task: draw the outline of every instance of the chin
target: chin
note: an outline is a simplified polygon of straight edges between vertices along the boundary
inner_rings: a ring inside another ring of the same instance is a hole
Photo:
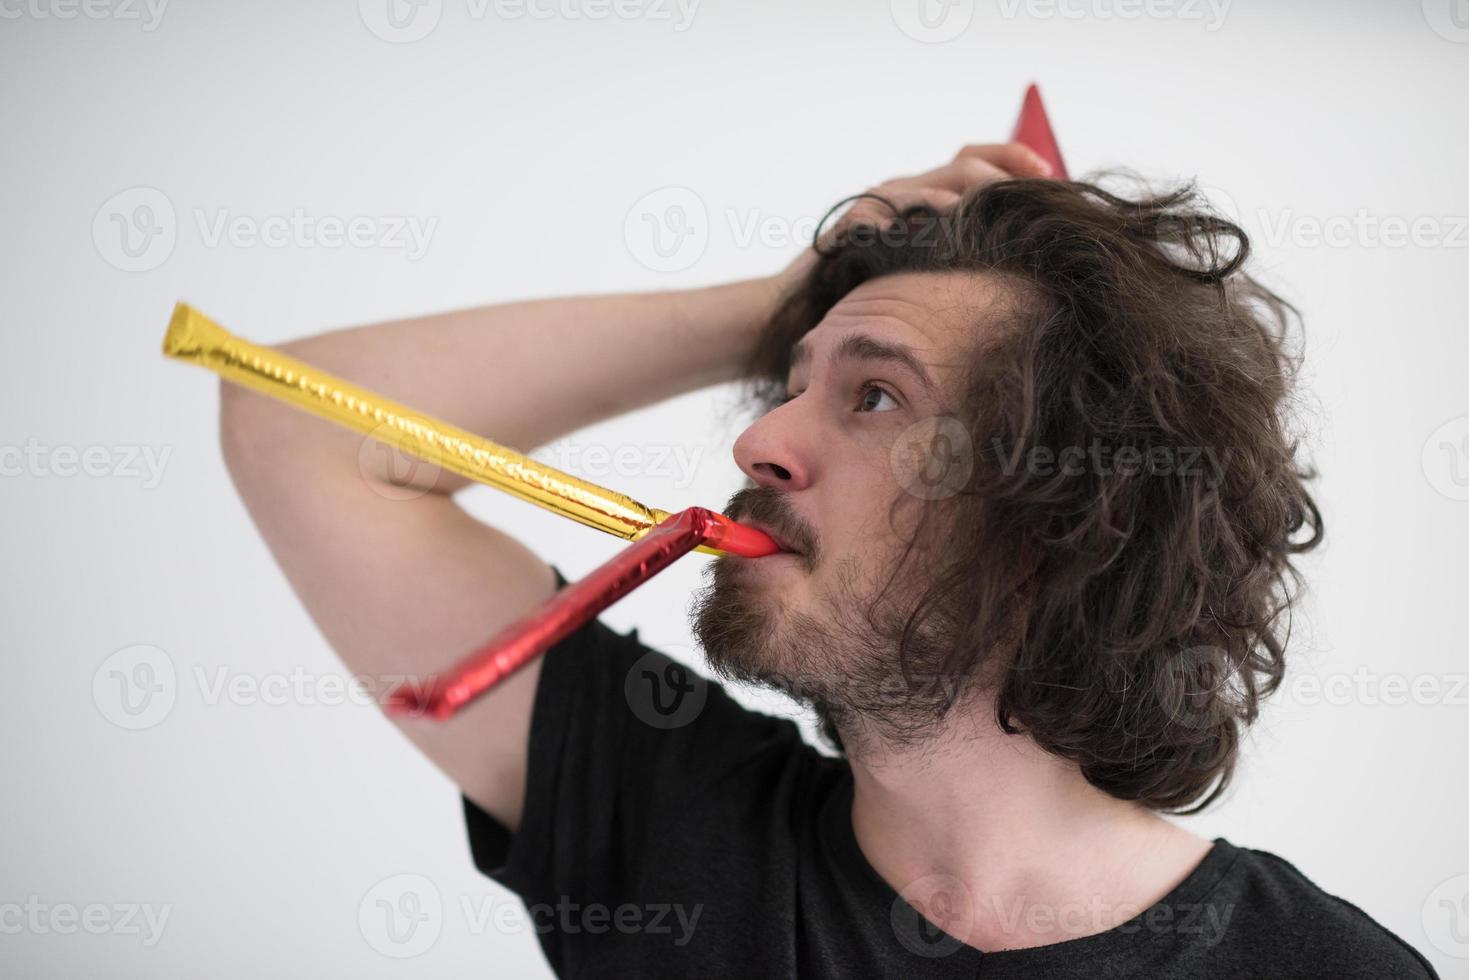
[[[718,558],[705,570],[706,583],[696,594],[692,626],[713,671],[728,679],[762,682],[792,666],[781,652],[789,645],[782,600],[762,581],[763,573],[756,563],[784,560],[785,555],[759,559]]]
[[[824,690],[845,673],[830,662],[832,631],[819,620],[792,605],[793,588],[762,580],[761,572],[749,560],[720,558],[706,572],[706,585],[697,592],[692,628],[715,674],[726,680],[748,683],[781,692],[800,702],[825,702],[831,692]]]
[[[852,589],[853,582],[844,580],[830,607],[823,596],[821,617],[812,615],[797,597],[808,590],[774,569],[767,576],[757,564],[771,559],[718,558],[705,569],[705,584],[697,591],[691,624],[714,673],[721,678],[780,691],[798,702],[815,706],[825,720],[861,718],[862,727],[899,742],[921,739],[936,729],[951,704],[945,684],[898,684],[898,652],[904,618],[887,608],[874,609],[867,596]],[[912,638],[915,665],[936,663],[946,647],[927,629]]]

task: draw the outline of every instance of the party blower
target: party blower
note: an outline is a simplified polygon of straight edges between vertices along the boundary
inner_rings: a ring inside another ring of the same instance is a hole
[[[673,515],[537,462],[521,454],[449,424],[424,415],[275,350],[238,338],[186,303],[177,304],[163,343],[164,355],[211,369],[224,378],[359,432],[431,464],[500,489],[576,521],[636,542],[581,580],[562,589],[535,612],[507,627],[448,671],[421,684],[404,684],[390,693],[384,708],[393,713],[423,713],[439,719],[448,717],[690,550],[757,558],[781,550],[768,535],[703,508],[690,508]]]
[[[176,306],[162,345],[164,355],[212,370],[225,380],[250,388],[396,448],[423,461],[496,488],[588,526],[634,542],[577,582],[567,585],[530,614],[510,624],[445,671],[420,682],[404,682],[388,694],[383,706],[389,714],[447,719],[688,552],[760,557],[782,550],[767,534],[703,507],[691,507],[672,514],[545,465],[458,427],[432,418],[284,354],[238,337],[182,301]],[[1065,179],[1065,168],[1035,85],[1027,91],[1013,139],[1031,147],[1052,165],[1055,176]]]

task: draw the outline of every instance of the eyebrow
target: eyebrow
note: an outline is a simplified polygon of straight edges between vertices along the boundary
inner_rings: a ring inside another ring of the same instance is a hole
[[[900,365],[916,376],[930,395],[934,394],[937,388],[932,378],[912,349],[904,345],[879,340],[865,334],[856,333],[845,336],[834,348],[829,357],[829,363],[834,364],[843,360],[857,360],[887,362]],[[811,351],[803,338],[792,347],[789,367],[791,371],[810,360]]]

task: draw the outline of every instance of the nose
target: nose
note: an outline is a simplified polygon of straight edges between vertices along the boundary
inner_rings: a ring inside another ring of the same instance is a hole
[[[746,429],[736,441],[733,448],[736,463],[754,485],[792,491],[804,489],[810,485],[812,474],[812,456],[794,410],[798,403],[792,402],[766,414]]]

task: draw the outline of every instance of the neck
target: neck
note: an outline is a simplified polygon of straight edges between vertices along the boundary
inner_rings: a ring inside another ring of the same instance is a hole
[[[935,925],[969,945],[988,950],[1037,946],[1107,931],[1140,913],[1163,897],[1196,867],[1212,845],[1136,804],[1116,799],[1088,784],[1075,765],[1045,752],[1024,736],[1007,735],[993,725],[957,719],[945,732],[917,747],[896,748],[859,737],[848,743],[862,746],[850,759],[854,779],[853,826],[860,848],[877,872]],[[940,922],[923,910],[942,907],[953,911]],[[990,717],[983,710],[963,713],[970,719]]]

